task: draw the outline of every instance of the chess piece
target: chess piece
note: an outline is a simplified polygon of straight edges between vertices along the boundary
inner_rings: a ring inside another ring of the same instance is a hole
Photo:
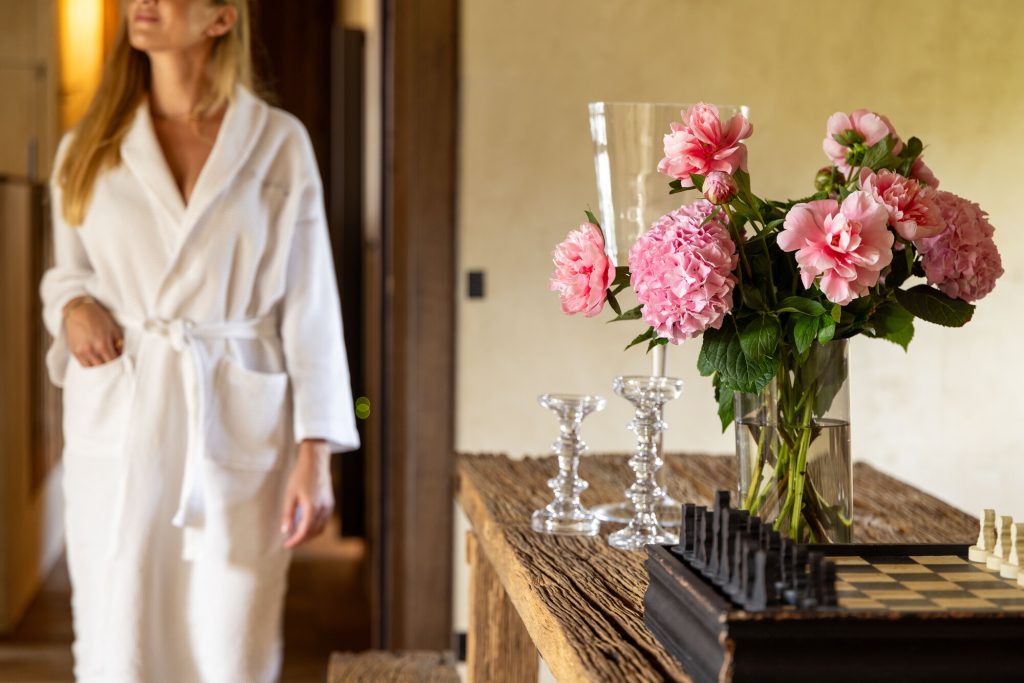
[[[754,552],[754,568],[752,584],[752,589],[747,599],[746,609],[750,611],[758,611],[766,608],[768,595],[766,585],[767,553],[763,550],[759,549]]]
[[[695,544],[694,551],[691,563],[694,568],[699,570],[702,569],[707,561],[707,542],[708,526],[707,511],[704,506],[698,506],[695,511]]]
[[[684,523],[689,527],[690,531],[685,533],[687,537],[692,537],[692,541],[688,547],[684,552],[684,559],[692,563],[696,555],[698,543],[703,543],[703,537],[699,530],[704,524],[704,519],[706,512],[706,506],[696,506],[691,510],[689,510],[689,516],[685,518]]]
[[[1020,575],[1020,563],[1023,556],[1024,558],[1024,523],[1018,523],[1011,526],[1010,545],[1010,550],[1007,560],[1000,565],[1000,576],[1004,578],[1015,579]]]
[[[968,551],[969,561],[977,563],[986,563],[988,558],[992,551],[996,542],[995,519],[995,511],[992,509],[984,509],[981,516],[979,536],[976,545],[970,547]]]
[[[749,512],[745,510],[731,509],[724,510],[721,522],[722,526],[720,545],[720,555],[717,574],[712,577],[715,583],[725,587],[730,581],[730,571],[734,554],[734,546],[736,537],[742,534],[748,523]]]
[[[822,564],[824,560],[824,556],[819,552],[815,551],[808,553],[808,571],[806,589],[802,596],[798,596],[799,600],[798,602],[799,606],[805,609],[812,609],[820,604],[824,596],[823,583]]]
[[[714,500],[711,530],[711,539],[710,552],[702,572],[709,577],[717,577],[721,556],[720,544],[721,540],[723,511],[729,509],[730,495],[728,491],[721,490],[716,492]]]
[[[691,553],[694,543],[695,532],[694,521],[695,504],[691,503],[684,503],[681,509],[680,536],[679,544],[670,548],[673,553],[686,559],[688,553]]]
[[[1008,560],[1010,548],[1010,539],[1012,523],[1012,517],[1006,515],[1002,515],[998,517],[997,535],[997,539],[991,554],[986,558],[986,565],[988,569],[998,571],[1004,561]]]
[[[789,567],[787,569],[787,586],[784,592],[785,601],[789,604],[799,605],[801,599],[805,596],[807,589],[808,572],[807,568],[808,558],[808,550],[806,546],[798,544],[792,544]]]

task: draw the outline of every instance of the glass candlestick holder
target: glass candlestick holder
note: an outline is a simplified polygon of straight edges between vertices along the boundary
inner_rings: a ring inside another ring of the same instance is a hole
[[[592,412],[603,410],[606,404],[605,399],[597,396],[554,394],[544,394],[537,399],[541,405],[555,412],[560,422],[560,435],[551,448],[558,455],[559,475],[549,480],[548,485],[554,493],[554,500],[545,507],[534,512],[531,521],[532,528],[537,532],[564,535],[597,535],[601,521],[580,503],[580,494],[589,486],[578,474],[580,456],[588,448],[580,436],[581,421]]]
[[[665,495],[657,481],[657,473],[663,463],[659,449],[660,434],[667,428],[662,418],[665,403],[678,397],[682,391],[683,381],[676,378],[652,376],[623,376],[615,379],[613,386],[616,394],[630,401],[635,408],[634,417],[629,426],[637,435],[637,449],[628,462],[635,475],[634,484],[625,492],[633,507],[633,516],[625,528],[611,534],[607,540],[611,546],[624,550],[640,550],[650,544],[678,544],[678,536],[664,528],[658,517],[658,503]]]

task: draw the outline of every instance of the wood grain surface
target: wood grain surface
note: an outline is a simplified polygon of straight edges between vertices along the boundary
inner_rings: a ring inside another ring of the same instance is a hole
[[[643,624],[642,601],[646,587],[645,554],[616,551],[606,544],[607,533],[619,527],[604,526],[600,537],[556,537],[537,534],[530,527],[530,513],[548,503],[552,494],[545,483],[557,470],[554,457],[515,460],[502,455],[461,455],[458,461],[457,497],[469,519],[481,551],[487,556],[538,650],[558,681],[690,681],[680,665],[665,651]],[[977,534],[977,519],[860,462],[854,466],[855,521],[854,540],[860,543],[935,542],[970,543]],[[734,488],[734,458],[697,455],[667,455],[665,481],[670,494],[682,501],[710,504],[714,490]],[[594,455],[585,457],[579,471],[591,486],[582,496],[585,505],[619,500],[631,479],[625,455]]]
[[[378,651],[370,651],[362,653],[332,653],[328,675],[328,683],[460,683],[452,654],[424,651],[396,653]]]

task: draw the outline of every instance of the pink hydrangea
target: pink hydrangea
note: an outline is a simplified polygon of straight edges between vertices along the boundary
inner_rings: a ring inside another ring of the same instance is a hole
[[[886,207],[888,214],[888,222],[904,240],[913,241],[935,236],[945,229],[945,222],[935,200],[935,191],[930,187],[886,169],[880,170],[877,174],[868,169],[862,169],[859,180],[861,189],[871,194],[874,199]]]
[[[823,151],[844,174],[849,175],[851,168],[846,159],[849,147],[836,140],[834,136],[843,134],[848,131],[852,131],[859,135],[864,145],[868,148],[880,141],[889,134],[898,139],[896,132],[887,118],[866,109],[860,109],[848,114],[838,111],[828,118],[827,131],[823,143]],[[894,149],[897,153],[902,147],[902,143],[898,143]]]
[[[939,185],[939,181],[928,166],[924,162],[922,157],[918,156],[912,165],[910,171],[910,177],[934,189],[938,189]]]
[[[777,239],[778,246],[784,251],[795,252],[803,284],[806,289],[820,276],[819,286],[829,300],[842,305],[868,293],[869,288],[877,283],[881,270],[891,263],[894,236],[886,227],[888,215],[885,207],[862,190],[850,194],[841,205],[835,200],[820,200],[795,205],[789,212]]]
[[[994,287],[996,281],[1003,273],[1001,257],[993,239],[994,229],[987,219],[987,215],[977,204],[945,191],[937,191],[936,200],[947,226],[945,231],[934,237],[923,240],[918,245],[922,258],[922,262],[928,282],[935,285],[948,296],[969,301],[976,301],[987,295]]]
[[[605,253],[603,233],[595,224],[583,223],[579,228],[570,232],[564,241],[557,246],[552,254],[555,270],[550,281],[550,290],[559,292],[563,313],[570,314],[582,313],[587,317],[596,316],[602,311],[607,290],[615,277],[615,266]]]
[[[699,335],[709,328],[720,328],[724,317],[732,309],[732,294],[736,281],[733,272],[737,265],[737,250],[723,221],[716,218],[700,225],[712,207],[704,200],[664,215],[634,244],[629,255],[631,283],[642,311],[642,318],[656,330],[657,335],[676,344]]]
[[[701,103],[681,112],[682,123],[674,122],[670,125],[672,132],[664,136],[664,157],[658,165],[658,171],[681,181],[683,187],[691,187],[690,173],[705,175],[715,170],[733,174],[739,169],[746,169],[747,149],[741,142],[752,134],[752,126],[740,112],[734,115],[723,126],[718,109],[714,105]]]

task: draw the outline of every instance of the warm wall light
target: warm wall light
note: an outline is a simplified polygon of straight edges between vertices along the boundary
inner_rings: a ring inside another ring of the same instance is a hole
[[[60,109],[62,130],[66,130],[75,124],[84,113],[100,80],[105,44],[105,25],[104,21],[105,7],[108,3],[103,0],[58,0],[59,23]]]

